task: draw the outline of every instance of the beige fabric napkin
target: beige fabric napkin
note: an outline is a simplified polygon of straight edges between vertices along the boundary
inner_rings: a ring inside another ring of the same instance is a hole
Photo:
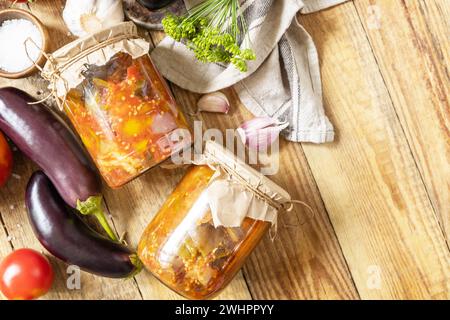
[[[256,60],[248,63],[248,72],[242,73],[232,66],[217,64],[204,64],[196,60],[192,52],[183,45],[167,37],[153,50],[152,57],[160,72],[170,81],[185,89],[200,93],[213,92],[233,85],[244,105],[256,116],[269,116],[284,121],[288,121],[289,125],[281,134],[290,141],[321,143],[334,141],[334,129],[324,112],[318,55],[312,39],[296,19],[297,12],[308,13],[326,8],[347,0],[242,0],[241,6],[248,24],[248,31],[252,46],[257,56]],[[185,0],[186,6],[190,7],[200,0]]]

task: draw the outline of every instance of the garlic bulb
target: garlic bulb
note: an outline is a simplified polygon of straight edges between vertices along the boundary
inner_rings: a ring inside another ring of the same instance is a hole
[[[121,0],[67,0],[63,13],[63,18],[67,26],[71,33],[79,37],[85,36],[104,28],[110,27],[123,21],[124,19],[124,14]]]

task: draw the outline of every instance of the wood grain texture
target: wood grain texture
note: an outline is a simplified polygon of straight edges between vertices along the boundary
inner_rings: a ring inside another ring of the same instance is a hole
[[[243,270],[218,298],[227,299],[372,299],[405,298],[448,299],[450,294],[450,255],[442,229],[448,233],[449,217],[449,149],[448,62],[449,2],[444,0],[357,0],[314,14],[298,17],[316,42],[321,60],[326,110],[336,128],[337,138],[334,143],[323,145],[297,144],[280,141],[280,171],[271,178],[289,191],[294,199],[305,201],[316,211],[313,219],[307,219],[308,211],[301,207],[280,217],[278,234],[274,243],[267,236],[250,257]],[[143,230],[186,171],[182,168],[173,170],[155,168],[118,190],[104,189],[105,199],[115,227],[119,234],[126,231],[129,245],[135,248]],[[66,288],[66,265],[50,257],[56,272],[55,287],[44,299],[177,299],[181,298],[145,271],[129,281],[105,279],[82,273],[82,289],[71,291]],[[44,250],[35,238],[27,221],[23,197],[28,178],[36,167],[19,152],[14,151],[14,176],[0,192],[0,259],[14,248],[27,247]],[[53,50],[72,40],[60,17],[64,0],[40,0],[27,6],[50,29]],[[201,113],[198,117],[206,128],[232,129],[251,117],[232,89],[225,89],[233,110],[227,115]],[[12,80],[0,79],[0,86],[13,86],[21,88],[37,98],[42,97],[47,85],[37,74],[26,79]],[[194,113],[199,96],[172,85],[172,89],[179,104],[188,113]],[[152,32],[149,38],[155,43],[161,40],[163,32]],[[376,6],[381,12],[381,24],[373,21]],[[0,0],[0,9],[8,6],[10,1]]]
[[[353,3],[349,2],[333,9],[310,15],[300,17],[300,21],[312,35],[321,54],[324,97],[327,111],[337,130],[337,141],[330,145],[304,145],[304,150],[328,212],[361,298],[366,299],[383,299],[448,298],[450,274],[449,263],[449,252],[418,169],[399,121],[356,10]],[[377,273],[381,282],[375,286]]]
[[[14,175],[0,191],[0,211],[4,224],[3,228],[8,234],[10,239],[0,243],[2,257],[12,248],[16,249],[24,247],[33,248],[41,252],[45,251],[35,237],[29,224],[24,203],[25,188],[29,178],[36,167],[17,150],[14,154]],[[84,272],[81,273],[81,290],[67,290],[66,281],[68,277],[66,265],[47,254],[54,268],[55,272],[55,282],[50,293],[46,295],[44,299],[142,299],[134,280],[116,280],[98,277]],[[44,7],[36,6],[40,10],[33,11],[44,23],[49,29],[53,42],[62,44],[70,41],[65,27],[59,18],[59,11],[48,12],[56,5],[56,1],[48,2]],[[28,92],[37,98],[44,96],[47,84],[36,74],[29,78],[16,80],[0,79],[0,87],[13,86]],[[1,5],[5,6],[5,1],[1,1]],[[61,7],[63,1],[59,1]],[[1,230],[0,235],[5,234]],[[55,23],[53,17],[57,18]]]
[[[7,253],[10,244],[16,249],[26,247],[45,253],[45,249],[43,248],[35,237],[28,221],[26,210],[24,203],[24,197],[26,185],[29,178],[36,167],[19,152],[14,152],[14,175],[2,189],[0,193],[0,209],[6,229],[10,238],[1,241],[2,255]],[[80,290],[68,290],[66,284],[69,275],[67,272],[67,265],[47,254],[54,268],[55,274],[55,280],[52,291],[44,297],[49,299],[141,299],[139,292],[133,280],[116,280],[98,277],[84,272],[81,273],[81,286]]]
[[[45,26],[51,31],[51,41],[50,52],[54,51],[66,44],[76,39],[76,37],[71,34],[66,26],[62,17],[62,12],[64,7],[65,1],[56,0],[54,1],[40,1],[32,2],[28,4],[30,11],[38,17],[40,17]]]
[[[316,213],[315,217],[308,223],[301,225],[308,215],[308,211],[301,207],[294,211],[280,217],[278,232],[275,242],[271,241],[268,234],[250,257],[244,268],[244,275],[254,299],[344,299],[359,298],[357,294],[325,209],[300,145],[292,144],[282,141],[280,157],[279,172],[270,178],[289,191],[293,199],[298,199],[310,204]],[[226,115],[202,113],[199,117],[203,124],[204,128],[219,128],[222,132],[230,128],[236,128],[244,121],[252,117],[241,103],[233,90],[229,89],[223,91],[232,103],[230,113]],[[197,100],[199,96],[185,91],[173,85],[174,93],[179,103],[188,109],[188,113],[195,113]],[[153,33],[152,37],[156,43],[162,39],[163,33]]]
[[[450,233],[450,78],[449,72],[450,50],[450,6],[448,1],[419,1],[415,0],[403,1],[371,1],[366,0],[354,2],[368,37],[393,104],[409,143],[435,210],[439,218],[448,240]],[[415,69],[419,72],[410,72]]]

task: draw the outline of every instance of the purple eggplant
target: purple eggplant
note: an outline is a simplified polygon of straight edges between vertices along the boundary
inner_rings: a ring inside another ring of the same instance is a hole
[[[38,171],[33,174],[28,183],[26,193],[26,204],[29,219],[35,234],[40,242],[51,254],[69,264],[75,265],[86,271],[97,275],[114,278],[123,278],[131,276],[140,271],[142,264],[135,253],[131,252],[127,247],[117,242],[108,239],[97,233],[81,220],[74,209],[68,206],[61,197],[48,177],[42,171]]]
[[[104,229],[113,240],[117,239],[106,219],[102,207],[101,180],[92,161],[68,126],[58,115],[43,104],[28,104],[36,102],[30,95],[16,88],[6,87],[8,88],[0,88],[0,128],[16,145],[22,152],[32,160],[45,172],[67,204],[85,214],[94,214]]]

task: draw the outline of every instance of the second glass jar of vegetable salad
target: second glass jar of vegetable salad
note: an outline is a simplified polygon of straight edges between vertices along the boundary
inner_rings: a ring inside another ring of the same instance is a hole
[[[52,54],[44,69],[43,76],[50,80],[59,102],[60,107],[65,111],[109,187],[118,188],[145,171],[163,161],[179,150],[187,147],[191,144],[188,126],[183,114],[178,108],[164,80],[157,71],[148,54],[149,44],[137,35],[136,27],[130,22],[124,23],[71,43]]]
[[[261,174],[238,159],[229,151],[213,142],[208,142],[201,162],[190,169],[168,198],[142,235],[138,249],[139,257],[149,271],[171,289],[190,299],[205,299],[214,297],[230,282],[244,263],[246,259],[270,227],[276,220],[278,212],[287,208],[290,203],[290,196],[286,191]]]

